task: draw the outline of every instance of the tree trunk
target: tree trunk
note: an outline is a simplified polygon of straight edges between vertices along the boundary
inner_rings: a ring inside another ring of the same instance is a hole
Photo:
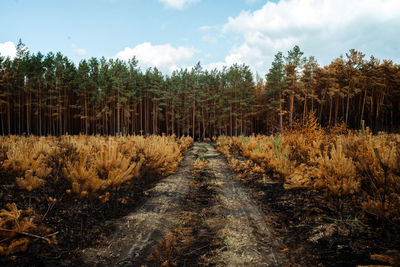
[[[305,97],[303,107],[303,122],[304,124],[307,114],[307,109],[306,104],[307,106],[307,95],[303,96]]]
[[[87,118],[88,114],[87,107],[87,97],[86,92],[85,90],[84,99],[84,108],[85,124],[85,133],[87,136],[88,132],[88,123]]]
[[[192,138],[195,139],[195,117],[196,107],[195,102],[195,98],[194,96],[193,102],[193,106],[192,121]]]
[[[314,89],[311,89],[311,113],[315,112],[314,111],[314,100],[313,102],[314,98]]]
[[[175,107],[173,103],[172,105],[171,120],[171,126],[172,134],[175,134]]]
[[[332,98],[330,95],[330,100],[329,115],[329,121],[328,125],[331,126],[332,111],[332,101],[333,103]]]
[[[279,117],[280,131],[282,134],[283,130],[283,117],[282,102],[282,94],[280,90],[279,93]]]
[[[339,97],[338,95],[334,98],[336,99],[335,108],[334,123],[335,125],[337,122],[338,113],[339,105]]]
[[[157,102],[155,101],[153,101],[153,121],[152,119],[153,123],[153,134],[157,134],[157,112],[158,114],[157,109]]]
[[[347,99],[346,108],[345,123],[348,124],[348,116],[349,108],[350,92],[350,86],[347,91]]]
[[[8,131],[8,135],[11,135],[11,102],[10,102],[11,100],[9,94],[7,96],[7,121]]]
[[[289,105],[289,123],[290,127],[292,127],[293,117],[294,105],[295,87],[295,83],[296,77],[294,73],[294,75],[292,85],[292,89],[290,94]]]
[[[360,126],[361,124],[362,119],[363,121],[364,116],[364,112],[365,108],[366,98],[367,91],[365,88],[364,92],[362,104],[360,119]]]
[[[118,89],[117,96],[117,134],[120,134],[120,93]]]

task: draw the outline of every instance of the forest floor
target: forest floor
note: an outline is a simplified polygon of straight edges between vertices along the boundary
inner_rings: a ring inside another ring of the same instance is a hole
[[[30,249],[29,254],[17,255],[14,259],[22,265],[38,265],[53,266],[64,265],[87,266],[350,266],[376,264],[380,262],[369,260],[372,253],[389,253],[400,245],[351,217],[342,217],[338,220],[338,214],[332,214],[319,193],[302,190],[285,190],[282,183],[268,178],[248,179],[238,179],[228,165],[223,156],[209,143],[195,143],[193,147],[186,153],[178,172],[160,180],[156,180],[140,194],[132,194],[132,202],[123,208],[111,207],[107,214],[101,214],[105,220],[80,221],[74,229],[80,226],[81,236],[67,245],[65,240],[48,252],[48,256],[38,256],[32,261],[35,249]],[[206,160],[207,164],[202,168],[194,168],[196,159]],[[9,261],[4,261],[4,265],[14,265]],[[45,254],[42,250],[36,254]]]

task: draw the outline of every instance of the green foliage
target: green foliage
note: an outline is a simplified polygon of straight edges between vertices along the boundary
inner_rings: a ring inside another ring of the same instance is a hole
[[[277,158],[283,158],[287,159],[287,155],[284,154],[281,149],[281,136],[276,134],[272,140],[274,155]]]
[[[242,138],[241,136],[242,140],[244,143],[245,144],[247,145],[249,142],[250,141],[248,137],[242,136]]]
[[[306,57],[297,45],[284,54],[280,51],[276,54],[264,81],[245,64],[237,64],[217,70],[205,70],[199,62],[193,68],[176,70],[170,75],[163,74],[156,67],[141,71],[135,58],[125,61],[119,59],[93,58],[83,60],[76,65],[60,53],[34,54],[20,41],[17,47],[17,56],[13,59],[0,57],[0,134],[21,134],[54,135],[87,133],[94,134],[163,134],[190,135],[199,140],[224,134],[231,136],[249,135],[253,133],[271,133],[279,129],[281,133],[287,125],[292,126],[295,120],[302,117],[304,122],[309,113],[315,113],[322,125],[333,126],[342,118],[348,126],[359,129],[363,119],[377,133],[383,125],[394,131],[399,125],[398,112],[399,101],[400,67],[389,60],[380,61],[373,57],[368,61],[364,61],[364,54],[353,49],[346,54],[346,58],[340,57],[327,66],[319,67],[316,59],[312,56]]]

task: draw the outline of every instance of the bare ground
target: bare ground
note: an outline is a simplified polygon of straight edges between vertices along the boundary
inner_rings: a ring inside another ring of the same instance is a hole
[[[248,192],[238,181],[227,167],[225,160],[223,160],[218,152],[212,146],[208,146],[207,157],[210,158],[208,168],[216,177],[215,182],[221,190],[217,196],[222,216],[221,222],[225,226],[217,233],[228,244],[229,248],[216,254],[215,261],[218,265],[237,266],[282,266],[286,262],[286,258],[280,251],[284,246],[268,224],[265,216],[256,204],[250,197]]]
[[[185,157],[182,165],[177,173],[166,178],[159,183],[152,189],[147,192],[149,198],[145,203],[130,214],[122,218],[108,223],[115,225],[115,232],[104,240],[100,240],[97,246],[83,250],[81,255],[84,263],[96,266],[140,266],[144,265],[155,266],[163,264],[165,266],[283,266],[287,264],[286,254],[280,251],[285,247],[272,228],[268,223],[268,217],[251,197],[251,193],[235,178],[233,173],[229,170],[224,159],[210,144],[196,143]],[[202,170],[194,170],[193,165],[196,159],[200,156],[208,160],[208,164]]]

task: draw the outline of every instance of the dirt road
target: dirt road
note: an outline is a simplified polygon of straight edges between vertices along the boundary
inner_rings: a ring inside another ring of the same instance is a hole
[[[86,249],[82,253],[82,260],[90,265],[101,266],[137,266],[146,265],[155,266],[160,265],[171,266],[283,266],[288,261],[281,251],[284,247],[281,242],[267,222],[266,216],[250,196],[249,189],[243,187],[228,168],[225,159],[208,143],[196,143],[186,155],[178,172],[164,179],[153,188],[147,192],[148,198],[144,204],[127,216],[112,222],[115,226],[115,232],[96,247]],[[194,169],[193,165],[197,158],[205,159],[209,162],[202,169]]]

